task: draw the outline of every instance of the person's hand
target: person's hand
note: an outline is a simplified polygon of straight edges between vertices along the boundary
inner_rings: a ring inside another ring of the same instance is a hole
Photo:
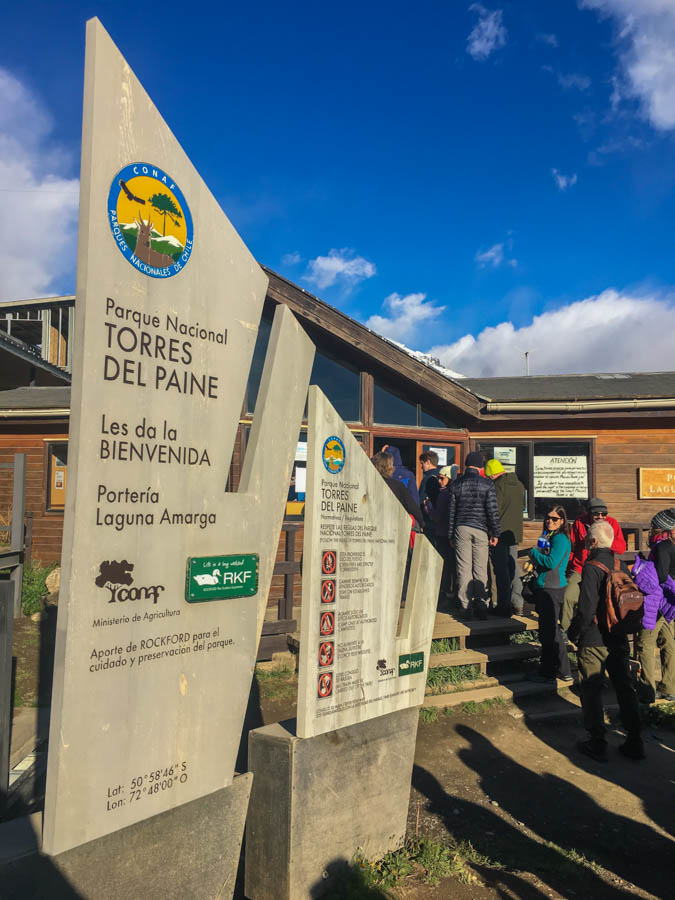
[[[497,537],[493,537],[489,539],[489,545],[493,547],[497,545],[498,541],[498,539]]]

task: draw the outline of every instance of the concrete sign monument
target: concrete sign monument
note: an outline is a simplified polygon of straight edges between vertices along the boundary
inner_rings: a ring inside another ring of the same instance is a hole
[[[77,316],[67,498],[43,846],[50,855],[58,854],[215,792],[231,784],[315,348],[285,306],[277,310],[238,494],[224,490],[268,281],[99,22],[87,24],[87,40],[77,283]]]
[[[412,520],[319,389],[311,387],[308,439],[307,496],[303,556],[303,582],[297,735],[309,737],[422,703],[441,571],[439,556],[422,536],[416,540],[404,611],[400,607]]]
[[[416,536],[403,610],[401,604],[412,520],[320,390],[310,386],[299,682],[297,723],[280,723],[252,731],[249,736],[249,765],[254,774],[246,842],[246,895],[254,900],[293,900],[321,895],[358,850],[374,859],[400,846],[404,841],[419,708],[423,701],[442,565],[442,560],[423,535]]]

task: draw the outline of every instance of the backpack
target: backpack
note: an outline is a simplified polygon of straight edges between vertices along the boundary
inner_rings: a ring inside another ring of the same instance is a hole
[[[606,573],[606,593],[602,621],[598,623],[600,627],[612,634],[627,635],[637,633],[641,629],[644,610],[644,596],[630,576],[621,570],[619,558],[615,558],[613,571],[609,570],[606,566],[595,560],[588,560],[586,564],[594,566]]]

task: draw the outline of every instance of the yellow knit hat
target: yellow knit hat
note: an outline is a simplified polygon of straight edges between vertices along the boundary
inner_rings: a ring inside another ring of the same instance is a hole
[[[495,459],[489,459],[485,466],[485,475],[489,477],[501,473],[505,471],[503,464],[499,460]]]

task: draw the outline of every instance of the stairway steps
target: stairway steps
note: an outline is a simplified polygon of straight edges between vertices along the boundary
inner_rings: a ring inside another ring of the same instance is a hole
[[[475,664],[483,666],[489,663],[497,662],[525,660],[538,657],[541,651],[541,646],[537,641],[525,644],[507,644],[481,648],[460,650],[443,653],[430,653],[429,667],[433,668],[438,667],[468,665]]]
[[[500,698],[507,700],[524,697],[546,694],[554,695],[557,691],[566,689],[570,686],[560,681],[555,684],[540,684],[533,682],[521,681],[508,684],[504,684],[502,679],[501,683],[441,694],[426,695],[422,704],[424,708],[434,707],[439,708],[452,707],[471,701],[479,703],[489,699]]]
[[[477,620],[466,621],[455,618],[454,614],[437,612],[433,633],[433,639],[456,637],[463,638],[492,634],[509,634],[527,631],[538,630],[539,626],[538,618],[528,614],[508,618],[490,617],[486,621]]]

